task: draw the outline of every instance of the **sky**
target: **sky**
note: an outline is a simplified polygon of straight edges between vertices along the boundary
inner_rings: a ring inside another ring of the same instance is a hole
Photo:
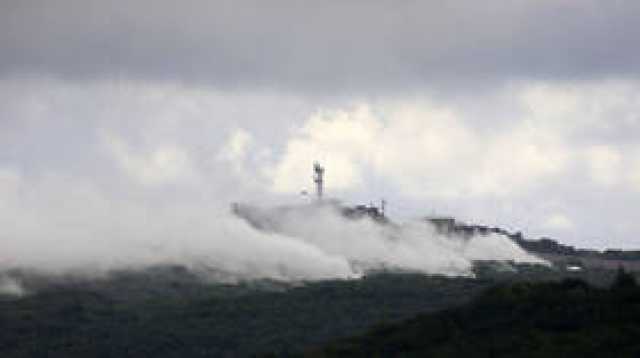
[[[0,3],[0,211],[5,232],[2,245],[13,245],[23,234],[43,225],[114,225],[113,216],[134,207],[156,210],[223,208],[236,201],[280,204],[304,202],[299,192],[312,189],[311,168],[314,159],[326,165],[326,194],[350,203],[387,201],[389,216],[400,219],[430,215],[453,215],[464,221],[521,230],[529,238],[548,236],[579,247],[640,248],[638,212],[640,201],[640,39],[640,3],[631,0],[447,1],[292,1],[181,1],[5,0]]]

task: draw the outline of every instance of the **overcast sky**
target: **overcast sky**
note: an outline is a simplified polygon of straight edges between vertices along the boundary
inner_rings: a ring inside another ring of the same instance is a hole
[[[310,189],[311,162],[321,160],[327,168],[327,192],[349,202],[388,200],[390,215],[401,218],[431,214],[454,215],[468,221],[522,230],[532,238],[546,235],[577,246],[640,248],[638,211],[640,187],[640,2],[634,0],[390,1],[71,1],[4,0],[0,4],[0,209],[3,225],[13,225],[25,211],[39,213],[30,225],[38,226],[37,219],[97,196],[109,201],[115,211],[126,201],[155,206],[218,204],[248,200],[272,203],[298,202],[300,190]]]

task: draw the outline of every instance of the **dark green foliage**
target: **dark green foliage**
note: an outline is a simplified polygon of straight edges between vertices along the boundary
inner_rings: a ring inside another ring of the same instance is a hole
[[[248,282],[235,285],[209,284],[191,279],[189,273],[163,269],[163,279],[143,273],[122,273],[101,282],[58,282],[41,289],[38,293],[19,299],[0,301],[0,357],[179,357],[246,356],[270,351],[279,356],[333,339],[363,332],[373,324],[407,319],[418,313],[438,310],[467,301],[487,286],[486,281],[463,278],[454,279],[413,274],[378,274],[361,280],[316,282],[295,286],[270,281]],[[176,277],[182,274],[187,275],[182,280]]]
[[[625,271],[624,267],[620,267],[615,278],[613,283],[612,288],[621,290],[632,289],[636,288],[637,286],[636,278],[630,273]]]
[[[501,285],[487,291],[468,305],[432,314],[422,315],[403,323],[381,326],[360,337],[339,341],[323,348],[308,352],[308,357],[462,357],[466,356],[481,357],[639,357],[640,351],[640,288],[628,285],[629,275],[621,279],[620,274],[611,289],[596,289],[581,280],[573,279],[552,283],[520,283]],[[623,291],[619,284],[625,282]]]
[[[21,282],[32,294],[18,299],[0,298],[0,357],[186,357],[249,356],[266,352],[281,357],[337,339],[363,333],[377,324],[377,336],[371,337],[371,348],[396,335],[400,341],[383,348],[394,352],[413,347],[423,334],[417,327],[409,338],[393,324],[423,313],[433,312],[465,304],[500,281],[506,285],[491,290],[477,300],[478,313],[469,313],[481,317],[483,312],[492,312],[491,319],[469,325],[467,316],[459,312],[451,320],[446,315],[428,323],[435,342],[467,342],[467,328],[472,327],[475,334],[509,324],[522,315],[536,316],[536,305],[532,303],[514,311],[511,306],[538,292],[536,281],[573,278],[545,289],[551,293],[558,290],[577,300],[599,296],[603,293],[584,283],[581,278],[601,287],[614,281],[616,271],[606,270],[569,274],[542,266],[519,266],[517,272],[495,263],[478,264],[475,278],[451,278],[405,273],[379,273],[360,280],[315,282],[295,285],[265,280],[244,282],[236,284],[208,283],[196,274],[180,267],[158,267],[146,270],[117,272],[101,279],[91,280],[70,277],[54,278],[21,272],[6,273]],[[535,332],[529,340],[521,340],[514,332],[506,331],[506,340],[491,339],[502,344],[553,344]],[[635,300],[634,291],[624,289],[616,298],[621,302],[618,315],[626,315],[626,305]],[[542,325],[568,329],[576,326],[561,320],[541,320]],[[577,305],[567,312],[574,318],[591,309]],[[616,329],[600,333],[612,342],[619,338]],[[442,346],[442,354],[456,354],[458,350]],[[554,295],[548,294],[547,304],[557,308]],[[635,325],[620,329],[624,332],[635,329]],[[350,350],[343,342],[337,349]],[[358,348],[361,341],[355,340],[352,347]]]

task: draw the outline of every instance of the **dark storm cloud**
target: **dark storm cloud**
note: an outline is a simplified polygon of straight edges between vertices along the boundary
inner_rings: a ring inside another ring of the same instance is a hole
[[[72,77],[110,77],[117,76],[190,81],[195,81],[222,87],[261,87],[299,90],[412,88],[437,83],[469,83],[522,78],[584,79],[637,76],[640,72],[640,49],[636,43],[640,35],[640,3],[636,1],[342,1],[85,1],[42,1],[8,0],[0,6],[0,73],[41,73]]]

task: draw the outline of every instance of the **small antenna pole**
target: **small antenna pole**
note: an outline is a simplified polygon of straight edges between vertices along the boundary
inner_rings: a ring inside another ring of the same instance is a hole
[[[317,197],[318,201],[322,201],[323,197],[324,187],[324,173],[325,169],[321,166],[319,162],[315,162],[314,165],[314,182],[316,185]]]
[[[385,211],[386,205],[387,203],[385,199],[381,199],[381,213],[382,217],[385,217]]]

